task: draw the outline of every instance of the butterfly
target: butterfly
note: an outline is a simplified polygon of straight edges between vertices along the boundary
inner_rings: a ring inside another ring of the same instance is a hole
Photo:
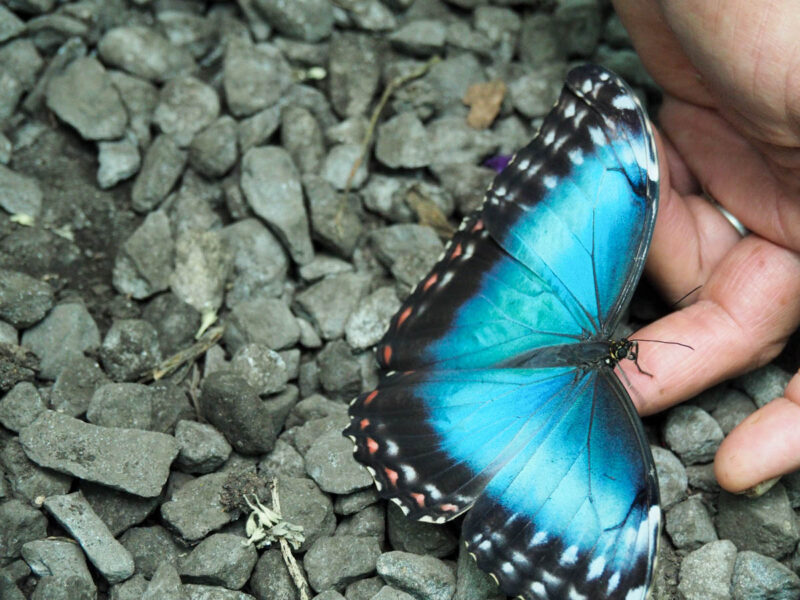
[[[651,586],[661,518],[657,480],[651,452],[635,408],[614,371],[620,359],[637,360],[638,343],[612,337],[642,272],[656,217],[659,174],[654,137],[644,110],[628,86],[618,76],[594,64],[571,69],[559,98],[536,137],[514,157],[488,188],[482,209],[464,221],[440,260],[404,302],[376,350],[383,375],[376,389],[355,399],[349,409],[351,421],[345,432],[355,443],[355,457],[369,469],[382,496],[394,500],[410,518],[441,523],[466,513],[462,535],[468,550],[507,594],[530,600],[644,600]]]

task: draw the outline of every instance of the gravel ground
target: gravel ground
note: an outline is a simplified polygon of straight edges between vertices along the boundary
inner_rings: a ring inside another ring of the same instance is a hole
[[[269,513],[247,522],[256,498],[271,507],[273,479],[299,568],[319,600],[481,600],[499,597],[497,590],[458,547],[459,522],[438,526],[407,521],[395,506],[377,500],[368,473],[352,459],[350,442],[342,437],[348,399],[376,383],[377,370],[371,351],[401,300],[438,257],[449,229],[478,205],[492,173],[481,161],[524,145],[554,100],[570,63],[593,60],[615,69],[654,103],[658,95],[605,1],[572,0],[550,3],[498,0],[241,0],[237,3],[172,0],[7,1],[0,9],[0,438],[0,599],[300,599],[277,543],[245,544]],[[709,464],[722,437],[747,415],[782,391],[800,356],[797,340],[776,362],[647,421],[661,482],[665,520],[654,599],[790,599],[800,597],[799,477],[790,475],[757,500],[720,493]],[[476,130],[462,100],[471,84],[503,80],[508,88],[497,116],[481,114],[491,127]],[[367,157],[350,178],[377,99],[396,78],[408,79],[389,96]],[[644,285],[631,307],[634,326],[666,310]],[[176,368],[154,381],[153,372],[167,363]]]

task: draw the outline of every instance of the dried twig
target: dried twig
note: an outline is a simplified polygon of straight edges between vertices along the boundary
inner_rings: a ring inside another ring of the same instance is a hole
[[[217,342],[221,338],[224,331],[224,327],[220,326],[209,330],[196,342],[189,347],[180,351],[164,360],[145,377],[143,381],[148,381],[152,380],[157,381],[170,374],[184,364],[194,361],[202,355]]]

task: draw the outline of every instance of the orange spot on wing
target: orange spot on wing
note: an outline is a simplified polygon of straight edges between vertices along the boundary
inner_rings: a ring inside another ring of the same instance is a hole
[[[362,430],[369,426],[370,422],[369,419],[365,418],[361,420],[359,425]]]
[[[397,472],[387,467],[384,467],[384,470],[388,479],[393,486],[396,486],[399,476]]]
[[[429,277],[425,282],[423,286],[423,290],[426,291],[438,281],[438,274],[434,274]]]
[[[391,346],[387,344],[387,345],[384,346],[383,351],[383,361],[385,365],[388,365],[391,359],[392,355],[392,350]]]
[[[451,257],[453,259],[458,258],[462,253],[462,246],[459,242],[454,248],[452,252]]]
[[[377,389],[372,391],[372,392],[368,394],[364,401],[364,405],[367,406],[374,400],[378,393]]]
[[[366,441],[368,450],[370,454],[373,454],[378,450],[379,446],[377,442],[375,440],[371,438],[367,438]]]
[[[482,230],[484,227],[483,221],[479,219],[473,226],[471,232],[476,232]]]
[[[412,307],[409,306],[402,311],[398,317],[397,324],[398,327],[411,315],[412,311]]]
[[[441,505],[441,510],[447,512],[452,512],[454,513],[458,511],[458,507],[455,505],[450,503],[446,503]]]
[[[425,507],[424,506],[425,501],[425,497],[423,494],[419,493],[411,493],[410,495],[418,505],[421,508]]]

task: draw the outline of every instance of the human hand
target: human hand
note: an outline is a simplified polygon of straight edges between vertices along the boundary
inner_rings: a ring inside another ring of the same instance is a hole
[[[767,363],[778,354],[800,322],[800,37],[800,13],[792,0],[765,4],[739,0],[723,3],[708,3],[695,0],[614,0],[614,4],[650,74],[665,91],[658,140],[662,174],[659,212],[647,265],[648,274],[669,300],[678,299],[699,285],[701,289],[681,303],[682,308],[639,331],[632,337],[687,343],[694,352],[671,344],[647,344],[642,366],[655,377],[642,376],[633,365],[622,365],[636,392],[631,395],[641,414],[655,413],[684,400],[717,383]],[[736,492],[800,467],[800,372],[796,373],[782,396],[747,417],[723,442],[714,461],[718,481],[726,489]],[[753,234],[743,238],[703,195],[703,190],[737,217]]]

